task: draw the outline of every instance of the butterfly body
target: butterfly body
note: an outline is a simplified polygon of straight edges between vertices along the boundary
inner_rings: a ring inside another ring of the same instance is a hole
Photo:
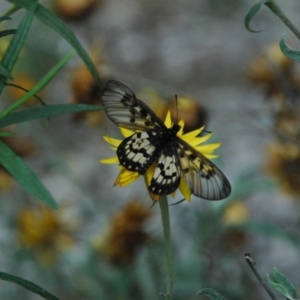
[[[135,94],[126,86],[119,82],[111,80],[105,85],[102,95],[102,101],[106,108],[106,114],[115,124],[121,127],[139,131],[123,140],[117,149],[117,154],[120,164],[128,170],[144,175],[153,163],[155,163],[155,169],[152,179],[148,188],[154,195],[165,195],[170,194],[178,188],[182,179],[186,181],[192,193],[197,196],[211,200],[218,200],[227,197],[230,193],[231,188],[227,179],[221,171],[209,160],[202,154],[177,136],[181,128],[179,124],[174,124],[171,128],[167,128],[161,119],[143,102],[136,98]]]

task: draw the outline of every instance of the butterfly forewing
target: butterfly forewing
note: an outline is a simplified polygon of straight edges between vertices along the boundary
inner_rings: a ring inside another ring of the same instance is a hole
[[[177,149],[182,173],[182,177],[183,177],[190,187],[192,193],[196,196],[209,200],[218,200],[226,198],[231,193],[231,187],[229,182],[223,173],[208,159],[185,142],[178,138],[178,147]]]
[[[102,92],[102,100],[103,104],[106,108],[106,114],[114,123],[120,127],[126,128],[134,130],[144,130],[158,128],[165,128],[165,126],[161,119],[159,119],[155,113],[144,103],[138,99],[137,99],[135,95],[128,87],[117,81],[112,80],[107,82]]]

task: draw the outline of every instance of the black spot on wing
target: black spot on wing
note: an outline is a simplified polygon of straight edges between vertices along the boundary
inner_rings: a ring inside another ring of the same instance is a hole
[[[158,157],[161,147],[163,135],[163,132],[147,131],[135,133],[131,136],[124,139],[117,149],[117,155],[119,159],[120,164],[127,169],[131,171],[135,171],[142,175],[144,174],[151,165]]]
[[[190,188],[192,193],[196,196],[209,200],[220,200],[228,197],[231,191],[231,187],[229,181],[221,171],[207,158],[185,142],[178,138],[178,146],[177,150],[182,172],[182,175],[188,184]]]
[[[173,141],[172,141],[165,145],[159,157],[154,174],[149,186],[149,190],[156,195],[166,195],[170,194],[175,191],[178,187],[180,183],[181,177],[181,173],[176,150],[175,145]]]
[[[111,119],[114,123],[120,127],[126,128],[134,130],[145,130],[159,128],[166,128],[162,120],[160,120],[156,114],[143,102],[136,98],[135,94],[125,85],[117,81],[112,80],[107,82],[102,92],[102,100],[103,104],[106,108],[105,112],[110,120]]]

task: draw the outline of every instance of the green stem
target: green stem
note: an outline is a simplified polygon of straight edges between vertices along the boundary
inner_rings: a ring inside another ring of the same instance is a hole
[[[298,38],[300,41],[300,33],[296,27],[294,25],[286,16],[283,12],[277,5],[275,1],[276,0],[270,0],[265,3],[265,5],[269,7],[273,13],[279,17],[283,22]]]
[[[173,287],[174,278],[173,277],[173,260],[171,246],[170,222],[169,214],[169,210],[167,198],[166,196],[161,196],[159,200],[160,207],[162,220],[163,229],[164,233],[164,237],[166,254],[168,270],[168,277],[167,292],[165,296],[165,299],[170,300],[172,299]]]

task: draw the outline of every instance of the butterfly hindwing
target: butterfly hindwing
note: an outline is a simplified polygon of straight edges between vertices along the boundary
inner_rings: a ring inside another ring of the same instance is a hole
[[[128,87],[117,81],[112,80],[107,82],[102,92],[102,100],[103,104],[106,108],[105,112],[110,120],[111,119],[114,123],[120,127],[127,128],[133,130],[145,130],[157,128],[165,128],[165,126],[161,119],[143,102],[141,100],[137,99],[134,93]]]
[[[138,172],[139,174],[143,175],[151,165],[157,158],[159,154],[163,140],[163,131],[158,131],[151,130],[147,131],[138,132],[127,138],[122,141],[117,150],[117,154],[119,159],[120,164],[130,171]]]
[[[154,173],[153,177],[150,183],[149,189],[153,194],[158,195],[165,195],[170,194],[175,191],[178,187],[180,183],[181,177],[181,173],[180,166],[177,155],[176,147],[176,143],[175,138],[174,140],[165,145],[160,154]]]
[[[188,184],[190,188],[192,193],[196,196],[209,200],[218,200],[226,198],[231,193],[231,187],[229,182],[225,176],[212,162],[199,152],[183,141],[178,138],[177,149],[182,175],[182,176]]]

